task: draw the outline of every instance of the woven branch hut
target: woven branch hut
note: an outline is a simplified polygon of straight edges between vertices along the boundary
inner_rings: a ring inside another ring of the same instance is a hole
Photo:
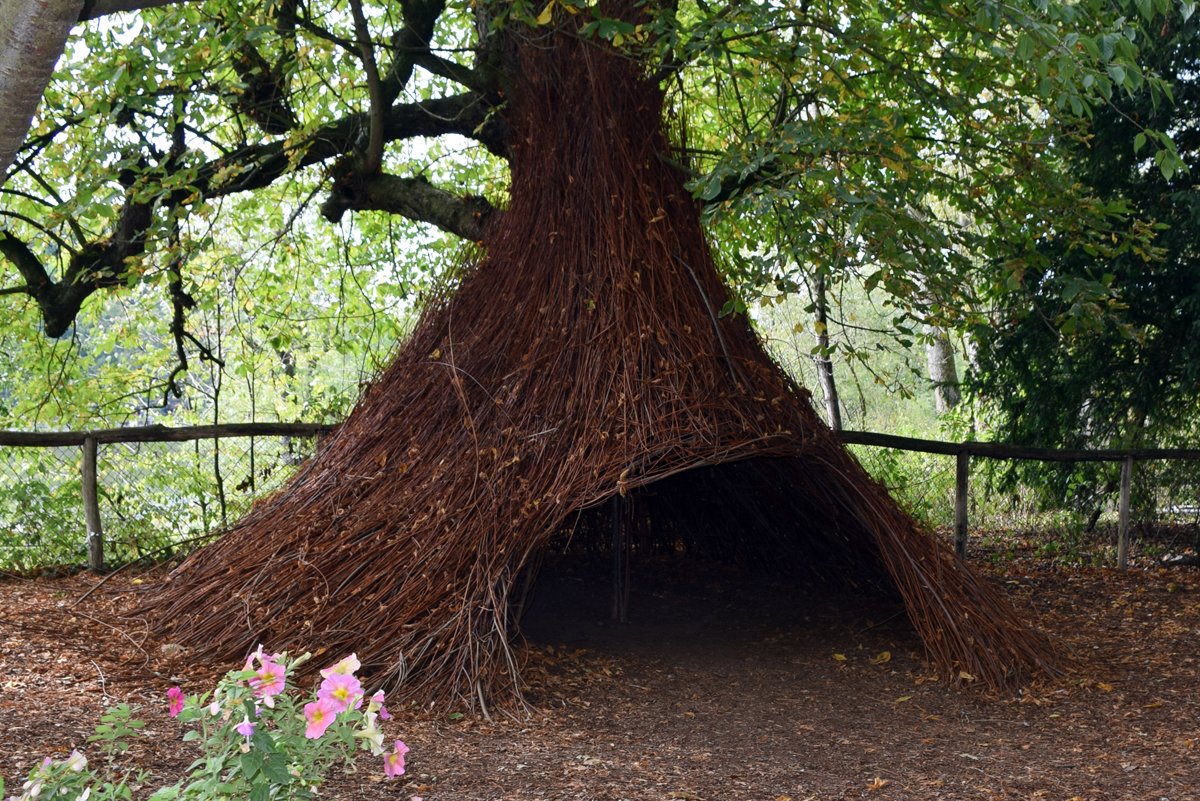
[[[963,671],[996,688],[1054,668],[1055,653],[996,593],[898,506],[814,414],[809,396],[770,359],[743,316],[717,316],[728,298],[663,127],[663,93],[630,61],[568,31],[576,20],[563,14],[558,30],[530,30],[513,52],[512,85],[503,111],[510,132],[511,202],[485,243],[485,256],[467,268],[455,290],[430,303],[411,338],[313,460],[280,492],[172,572],[147,606],[162,635],[217,663],[236,659],[259,643],[276,650],[356,651],[373,682],[425,704],[520,699],[519,663],[510,645],[510,608],[519,576],[553,537],[619,495],[635,498],[654,484],[652,519],[669,521],[679,537],[703,537],[710,550],[731,558],[759,555],[792,572],[899,594],[938,671],[955,677]]]

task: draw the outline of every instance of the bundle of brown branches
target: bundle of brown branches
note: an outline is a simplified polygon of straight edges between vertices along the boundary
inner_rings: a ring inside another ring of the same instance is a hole
[[[312,463],[279,494],[175,570],[149,606],[161,633],[211,659],[232,660],[261,642],[271,649],[356,652],[376,682],[425,703],[519,697],[519,669],[507,640],[507,605],[517,572],[579,511],[674,475],[736,476],[742,519],[817,569],[898,589],[934,663],[948,675],[969,674],[995,687],[1053,667],[1054,653],[1000,598],[903,512],[817,419],[806,393],[772,363],[743,317],[717,315],[728,298],[706,245],[696,205],[670,159],[658,86],[641,78],[634,64],[593,41],[557,31],[523,45],[506,116],[513,132],[511,205],[486,244],[486,257],[469,270],[453,294],[430,305],[411,338]],[[751,459],[756,469],[728,467]]]

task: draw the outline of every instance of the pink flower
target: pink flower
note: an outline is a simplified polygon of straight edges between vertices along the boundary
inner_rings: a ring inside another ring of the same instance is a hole
[[[344,658],[334,665],[320,671],[322,677],[328,679],[331,675],[338,674],[353,674],[362,666],[354,652],[352,654]]]
[[[379,690],[374,694],[370,700],[369,709],[374,710],[378,710],[379,717],[384,720],[390,720],[392,717],[384,705],[385,696],[383,691]]]
[[[184,707],[185,699],[185,693],[176,685],[168,690],[167,695],[169,702],[169,715],[173,718],[177,717]]]
[[[388,753],[385,757],[385,773],[390,779],[405,774],[405,755],[410,749],[401,741],[396,739],[393,752]]]
[[[320,698],[315,702],[309,703],[304,706],[304,715],[308,723],[305,734],[307,739],[316,739],[322,736],[326,730],[334,721],[339,710],[329,699]]]
[[[269,656],[261,656],[260,661],[260,666],[249,683],[256,696],[263,697],[269,697],[279,694],[285,689],[286,679],[286,670],[284,666],[275,662]]]
[[[253,735],[257,722],[249,720],[248,716],[244,716],[244,720],[235,727],[236,731],[243,736],[248,738]]]
[[[331,673],[322,683],[318,691],[318,698],[327,700],[334,704],[338,713],[352,707],[356,709],[360,706],[363,694],[363,689],[359,680],[352,675],[340,673]]]

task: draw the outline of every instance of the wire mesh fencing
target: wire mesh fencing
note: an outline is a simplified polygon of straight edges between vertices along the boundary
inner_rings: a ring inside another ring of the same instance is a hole
[[[249,436],[158,442],[100,442],[96,449],[96,486],[106,563],[114,566],[141,559],[161,560],[202,545],[244,514],[256,500],[277,491],[315,449],[315,437],[279,436]],[[23,573],[51,566],[81,565],[87,562],[87,529],[82,489],[82,446],[34,447],[0,447],[0,570]]]

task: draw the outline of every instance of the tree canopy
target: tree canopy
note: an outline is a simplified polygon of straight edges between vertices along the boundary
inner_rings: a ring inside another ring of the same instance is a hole
[[[504,209],[508,162],[514,143],[506,119],[513,21],[547,28],[564,15],[589,15],[582,36],[617,46],[666,89],[678,155],[731,282],[745,293],[787,294],[814,280],[855,280],[888,296],[899,336],[920,336],[920,323],[953,326],[978,310],[977,286],[1022,286],[1047,236],[1114,258],[1146,247],[1151,231],[1122,224],[1126,200],[1079,183],[1061,158],[1095,113],[1108,113],[1130,92],[1154,106],[1171,96],[1170,84],[1142,65],[1139,48],[1171,8],[1166,0],[1004,3],[991,0],[683,2],[651,6],[647,25],[609,19],[583,0],[447,3],[443,0],[208,0],[130,3],[7,3],[2,21],[10,41],[71,35],[0,187],[0,321],[10,349],[47,352],[42,387],[51,394],[91,366],[139,353],[140,370],[108,395],[168,398],[201,363],[223,366],[230,354],[219,333],[239,330],[245,368],[284,372],[295,348],[325,349],[393,338],[421,288],[455,277],[457,242],[479,242]],[[1132,120],[1120,136],[1137,139],[1168,180],[1184,165],[1165,125],[1152,115]],[[1087,282],[1056,326],[1084,325],[1111,288]],[[0,97],[29,102],[38,79],[0,66]],[[48,35],[36,9],[56,9],[60,25]],[[998,242],[1016,256],[997,260]]]
[[[1110,254],[1084,248],[1058,236],[1039,236],[1034,247],[1039,257],[1018,286],[1004,287],[994,300],[994,312],[974,330],[981,348],[972,386],[998,433],[1008,441],[1059,447],[1180,447],[1195,442],[1200,379],[1200,254],[1197,250],[1200,206],[1191,174],[1156,170],[1137,128],[1142,124],[1171,132],[1186,166],[1195,170],[1200,152],[1200,130],[1197,126],[1200,98],[1200,28],[1196,19],[1175,15],[1163,20],[1147,37],[1142,50],[1144,61],[1172,85],[1172,99],[1158,102],[1146,91],[1135,92],[1098,111],[1083,137],[1068,149],[1065,162],[1071,175],[1104,200],[1128,205],[1131,225],[1152,227],[1156,234],[1152,248]],[[1095,494],[1115,491],[1115,470],[1075,465],[1058,470],[1053,481],[1024,474],[1059,499],[1074,494],[1075,500],[1094,505]],[[1095,316],[1096,325],[1076,329],[1056,324],[1090,293],[1103,295],[1104,314]]]

